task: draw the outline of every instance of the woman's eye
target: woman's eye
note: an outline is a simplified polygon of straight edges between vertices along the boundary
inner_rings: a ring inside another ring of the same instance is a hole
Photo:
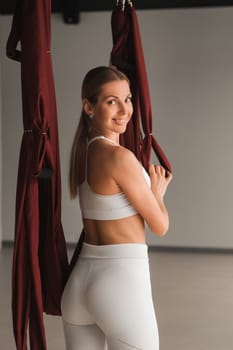
[[[126,102],[129,103],[127,102],[132,102],[132,97],[130,96],[126,98]]]
[[[116,103],[116,100],[112,99],[110,100],[109,100],[106,102],[110,105],[112,105]]]

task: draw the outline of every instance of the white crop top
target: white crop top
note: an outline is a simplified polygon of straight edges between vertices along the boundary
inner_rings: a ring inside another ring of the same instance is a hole
[[[137,213],[133,206],[129,202],[124,193],[122,192],[116,194],[108,195],[104,195],[93,192],[90,186],[87,181],[87,155],[86,158],[86,162],[85,179],[83,183],[79,186],[79,201],[83,219],[104,220],[114,220],[129,217],[137,214]],[[92,139],[88,142],[87,149],[88,153],[88,146],[93,142],[98,139],[103,139],[113,143],[113,144],[118,145],[114,141],[103,136],[97,136]],[[142,166],[142,171],[145,178],[150,187],[150,178],[145,169]]]

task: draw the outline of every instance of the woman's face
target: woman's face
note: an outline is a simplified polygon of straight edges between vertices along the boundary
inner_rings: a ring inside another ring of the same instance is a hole
[[[94,106],[89,104],[88,109],[89,107],[88,113],[93,115],[91,122],[91,129],[97,133],[102,134],[109,137],[115,137],[117,133],[118,135],[125,132],[128,123],[132,115],[133,109],[131,98],[131,94],[128,82],[125,80],[118,80],[107,83],[102,86],[100,95],[99,95],[97,103]]]

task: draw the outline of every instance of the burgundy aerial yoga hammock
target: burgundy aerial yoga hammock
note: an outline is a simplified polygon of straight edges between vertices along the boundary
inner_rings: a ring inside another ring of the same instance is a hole
[[[160,163],[166,170],[171,171],[171,166],[160,146],[152,134],[152,115],[150,97],[142,46],[138,23],[136,13],[131,1],[117,1],[117,4],[112,13],[112,21],[111,19],[112,28],[113,46],[110,57],[110,62],[129,77],[133,99],[134,113],[127,127],[127,131],[120,137],[120,143],[134,152],[136,156],[142,163],[147,170],[149,166],[152,146]],[[70,266],[70,272],[76,261],[81,250],[85,234],[83,230],[72,258]],[[145,135],[143,139],[140,125],[141,124]]]
[[[7,43],[7,56],[21,62],[21,75],[24,131],[22,139],[19,162],[16,202],[15,237],[13,259],[12,294],[13,328],[17,350],[27,350],[27,329],[29,328],[31,350],[47,350],[43,320],[43,311],[49,314],[60,315],[60,301],[68,269],[68,263],[65,243],[61,219],[61,184],[57,121],[55,95],[50,48],[50,19],[51,7],[50,0],[18,0],[10,34]],[[21,45],[21,51],[15,50],[19,40]]]
[[[152,114],[150,96],[143,51],[136,12],[131,1],[117,1],[117,5],[113,11],[111,22],[112,26],[113,48],[111,54],[111,63],[128,76],[130,81],[133,98],[134,113],[125,133],[121,138],[121,143],[133,151],[137,157],[142,163],[146,169],[148,169],[151,155],[151,148],[152,146],[161,165],[167,170],[171,171],[171,166],[158,143],[152,134]],[[144,138],[142,134],[140,124],[143,126]]]

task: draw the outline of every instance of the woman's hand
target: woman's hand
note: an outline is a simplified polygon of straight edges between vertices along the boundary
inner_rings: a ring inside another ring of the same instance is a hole
[[[149,172],[151,181],[151,189],[154,194],[157,198],[158,195],[162,200],[166,192],[168,186],[172,179],[172,175],[168,170],[166,175],[166,170],[161,166],[160,165],[156,165],[150,164],[149,168]]]

